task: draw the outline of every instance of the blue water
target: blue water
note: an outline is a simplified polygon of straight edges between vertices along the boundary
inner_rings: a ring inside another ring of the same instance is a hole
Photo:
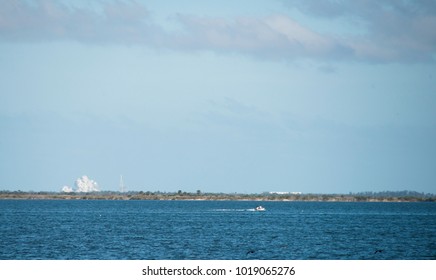
[[[0,259],[196,259],[331,259],[335,260],[350,259],[436,259],[436,203],[345,203],[323,202],[261,202],[268,211],[262,212],[251,211],[259,203],[246,201],[113,201],[17,200],[0,200]]]

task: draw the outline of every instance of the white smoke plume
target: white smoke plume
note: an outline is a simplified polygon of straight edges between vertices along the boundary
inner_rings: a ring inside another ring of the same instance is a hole
[[[72,188],[68,186],[63,186],[62,191],[62,192],[69,193],[74,192],[73,188]]]
[[[98,192],[99,190],[98,183],[93,180],[89,179],[88,176],[84,175],[76,180],[75,185],[77,189],[76,188],[76,192]]]
[[[72,187],[67,186],[63,186],[62,188],[62,192],[68,193],[73,192],[96,192],[100,191],[97,182],[96,182],[88,177],[88,176],[85,175],[81,177],[77,179],[76,178],[75,185],[76,189],[74,191]]]

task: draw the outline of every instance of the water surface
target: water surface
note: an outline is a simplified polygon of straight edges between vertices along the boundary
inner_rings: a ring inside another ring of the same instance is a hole
[[[268,211],[262,212],[252,211],[260,202],[238,201],[94,201],[82,200],[75,201],[61,200],[0,200],[0,259],[207,259],[335,259],[436,259],[436,203],[388,203],[300,202],[261,202]]]

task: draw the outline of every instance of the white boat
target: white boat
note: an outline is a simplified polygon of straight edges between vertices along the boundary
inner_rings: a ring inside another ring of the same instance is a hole
[[[262,206],[258,206],[253,210],[258,211],[265,211],[266,209]]]

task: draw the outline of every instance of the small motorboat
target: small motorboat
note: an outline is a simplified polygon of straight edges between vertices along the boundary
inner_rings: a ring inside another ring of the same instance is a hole
[[[262,206],[258,206],[253,210],[258,211],[265,211],[266,209]]]

